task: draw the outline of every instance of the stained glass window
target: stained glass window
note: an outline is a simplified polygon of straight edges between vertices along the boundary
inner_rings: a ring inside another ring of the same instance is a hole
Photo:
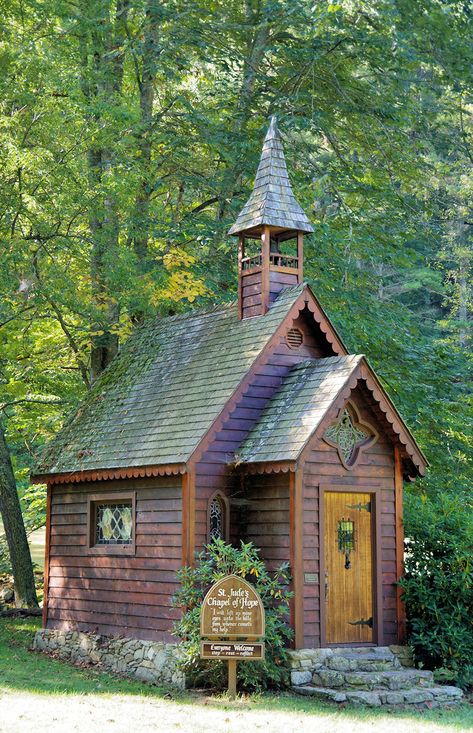
[[[370,437],[365,432],[361,430],[354,424],[349,411],[346,408],[337,422],[329,426],[326,431],[325,436],[332,444],[336,445],[341,453],[346,464],[350,465],[353,461],[355,457],[357,447]]]
[[[96,533],[95,540],[97,545],[124,545],[132,543],[132,504],[131,503],[99,504],[96,505]]]
[[[225,539],[224,532],[225,521],[224,512],[225,510],[222,498],[220,496],[216,496],[210,501],[209,514],[209,540],[218,539]]]
[[[338,537],[338,550],[344,553],[350,553],[354,548],[354,523],[349,519],[345,520],[343,517],[338,523],[337,533]]]

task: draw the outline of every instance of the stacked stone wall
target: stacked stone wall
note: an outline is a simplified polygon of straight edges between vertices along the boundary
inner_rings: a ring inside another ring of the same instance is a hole
[[[36,633],[33,646],[35,650],[54,654],[62,658],[77,663],[98,665],[112,672],[136,679],[142,682],[180,689],[185,689],[185,676],[179,668],[179,649],[177,644],[116,637],[108,637],[83,632],[42,629]]]

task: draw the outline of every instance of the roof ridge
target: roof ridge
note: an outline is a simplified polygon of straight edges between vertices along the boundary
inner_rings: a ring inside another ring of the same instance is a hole
[[[144,327],[151,324],[155,324],[165,320],[174,322],[187,319],[196,316],[200,317],[213,314],[236,307],[238,303],[237,299],[221,303],[205,306],[180,313],[159,317],[150,315],[142,322]],[[270,306],[270,308],[280,299],[281,295],[286,295],[295,290],[302,288],[308,284],[305,282],[286,286],[279,291],[275,300]]]
[[[211,314],[223,310],[228,309],[237,304],[237,300],[236,299],[227,302],[202,307],[171,315],[167,315],[162,317],[154,316],[149,316],[145,323],[165,321],[177,321],[199,315],[200,316]]]

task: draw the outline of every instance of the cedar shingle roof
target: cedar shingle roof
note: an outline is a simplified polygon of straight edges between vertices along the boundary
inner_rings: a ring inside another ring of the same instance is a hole
[[[263,225],[273,226],[310,233],[314,231],[306,215],[294,196],[289,179],[283,149],[280,133],[277,127],[276,117],[273,116],[264,141],[262,153],[255,180],[253,191],[228,234],[236,234]]]
[[[33,471],[35,476],[91,470],[181,463],[188,459],[305,287],[301,284],[282,291],[267,313],[262,317],[239,320],[235,303],[210,310],[150,321],[137,330],[128,340],[118,356],[98,381],[74,415],[43,453]]]
[[[258,423],[249,433],[237,452],[238,461],[244,463],[266,462],[296,460],[307,441],[318,426],[355,369],[364,357],[359,355],[329,357],[305,361],[294,367],[285,378],[282,385],[267,405]]]

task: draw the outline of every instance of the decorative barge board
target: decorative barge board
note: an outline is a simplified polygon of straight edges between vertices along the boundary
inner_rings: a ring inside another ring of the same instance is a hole
[[[151,320],[139,327],[38,462],[34,479],[48,482],[47,535],[44,622],[47,634],[78,631],[165,644],[172,640],[172,625],[178,614],[170,601],[177,588],[176,571],[216,536],[235,543],[252,540],[270,568],[290,562],[294,595],[290,622],[294,628],[296,649],[343,645],[371,646],[398,642],[404,638],[404,611],[396,583],[402,572],[402,480],[424,474],[427,462],[363,355],[350,355],[309,286],[303,282],[303,237],[314,230],[292,193],[276,121],[271,121],[252,193],[231,231],[239,240],[238,302],[177,316]]]

